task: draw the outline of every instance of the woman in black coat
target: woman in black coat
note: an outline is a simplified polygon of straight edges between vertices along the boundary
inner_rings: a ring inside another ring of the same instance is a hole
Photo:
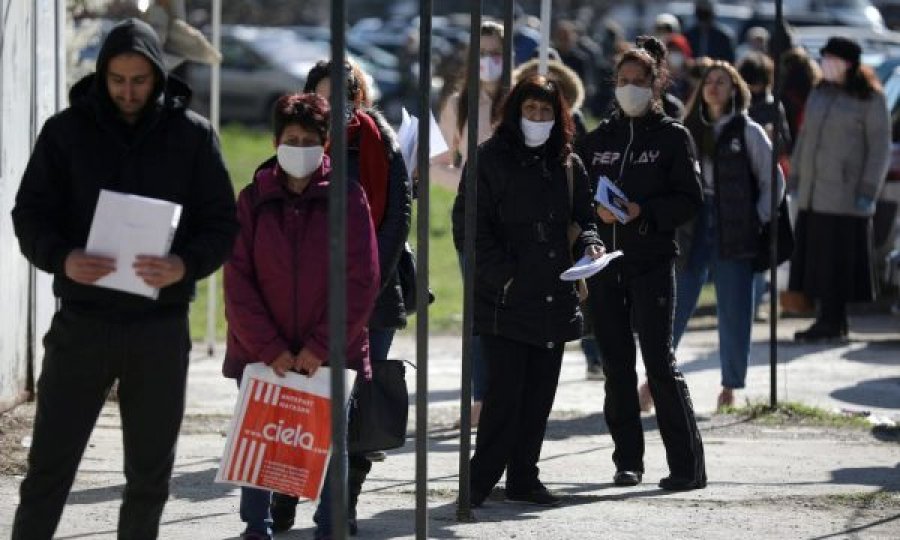
[[[581,337],[582,321],[575,285],[558,277],[571,265],[572,257],[599,257],[605,251],[596,236],[589,188],[584,168],[570,147],[574,129],[570,114],[557,83],[536,74],[517,83],[504,105],[502,120],[494,135],[479,148],[477,159],[478,186],[475,267],[475,333],[481,336],[488,376],[475,452],[471,462],[473,506],[480,506],[506,469],[506,499],[554,506],[560,501],[538,480],[538,462],[547,421],[554,399],[561,365],[564,343]],[[573,249],[566,234],[573,221],[582,227]],[[571,189],[568,179],[566,167],[571,167]]]
[[[691,137],[686,128],[662,113],[661,95],[665,72],[665,48],[656,38],[642,38],[640,47],[624,53],[616,68],[616,112],[585,137],[579,147],[579,153],[587,165],[591,180],[604,176],[619,187],[627,199],[627,216],[621,223],[608,209],[598,206],[598,233],[609,249],[622,250],[625,256],[613,260],[609,267],[588,280],[595,335],[603,357],[606,376],[604,414],[614,442],[615,485],[628,486],[642,482],[644,443],[637,391],[635,331],[638,337],[671,474],[660,481],[659,486],[666,491],[705,488],[706,476],[702,442],[683,375],[678,371],[672,348],[674,297],[674,259],[677,253],[676,228],[690,220],[702,206],[702,195]]]

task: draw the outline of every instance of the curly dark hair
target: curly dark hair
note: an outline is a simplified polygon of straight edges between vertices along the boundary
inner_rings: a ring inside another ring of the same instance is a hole
[[[548,139],[546,143],[547,155],[559,157],[564,162],[572,151],[572,145],[575,129],[571,111],[558,84],[554,81],[545,76],[535,74],[527,77],[518,82],[512,89],[504,101],[501,110],[501,121],[497,129],[497,134],[515,140],[522,140],[523,136],[521,130],[522,106],[528,99],[549,103],[553,108],[555,122]]]
[[[323,145],[327,142],[330,126],[330,106],[327,100],[314,93],[293,93],[283,95],[275,102],[272,112],[272,129],[276,140],[280,140],[281,136],[288,125],[296,124],[311,132],[318,134]]]
[[[345,69],[347,77],[346,81],[347,87],[347,99],[354,107],[359,106],[368,107],[372,105],[371,98],[371,93],[366,80],[365,75],[357,64],[349,61],[345,61]],[[321,60],[314,65],[307,74],[307,78],[303,90],[306,93],[315,92],[316,88],[321,81],[330,77],[331,61]]]

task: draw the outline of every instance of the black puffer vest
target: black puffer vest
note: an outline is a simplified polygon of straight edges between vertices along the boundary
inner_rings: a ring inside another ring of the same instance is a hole
[[[724,126],[716,142],[714,162],[715,203],[716,207],[719,246],[719,256],[723,259],[740,259],[753,257],[757,253],[760,223],[756,208],[758,193],[757,184],[751,169],[746,147],[745,135],[746,121],[744,115],[737,115]]]

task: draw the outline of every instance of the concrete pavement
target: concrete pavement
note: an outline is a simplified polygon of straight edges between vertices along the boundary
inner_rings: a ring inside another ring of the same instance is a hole
[[[647,439],[645,483],[633,489],[612,486],[611,441],[602,416],[603,384],[585,380],[583,356],[574,344],[566,352],[559,388],[540,463],[542,480],[564,498],[560,508],[545,509],[505,503],[499,490],[475,515],[477,522],[460,524],[455,518],[459,438],[450,427],[458,415],[460,337],[437,336],[430,339],[429,408],[429,538],[900,538],[900,439],[896,431],[753,425],[732,416],[713,414],[719,379],[714,320],[700,319],[687,335],[678,356],[690,387],[703,432],[710,483],[706,490],[671,494],[658,490],[655,483],[668,472],[653,413],[644,417]],[[780,326],[779,398],[834,410],[866,411],[878,417],[900,421],[900,319],[881,315],[853,317],[851,343],[837,347],[792,344],[789,337],[809,320],[787,319]],[[165,511],[161,539],[235,539],[241,529],[236,488],[213,483],[236,393],[233,382],[219,376],[220,359],[196,356],[191,365],[187,416],[179,446],[171,499]],[[118,412],[110,403],[99,420],[58,531],[58,538],[114,538],[117,508],[123,485]],[[412,438],[406,447],[390,453],[387,461],[375,464],[360,501],[360,538],[410,538],[414,536],[414,452]],[[767,323],[754,327],[754,343],[747,389],[738,395],[739,402],[769,399]],[[0,476],[0,537],[7,536],[17,497],[18,476]],[[299,506],[296,529],[278,538],[312,538],[312,503]],[[415,342],[406,335],[398,337],[391,356],[414,359]],[[407,370],[411,393],[415,388],[415,371]]]

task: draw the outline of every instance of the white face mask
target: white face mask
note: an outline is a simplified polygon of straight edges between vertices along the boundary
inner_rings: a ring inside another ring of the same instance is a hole
[[[502,64],[502,57],[493,55],[489,55],[480,57],[480,80],[483,82],[496,82],[501,78],[503,65]]]
[[[296,178],[304,178],[308,176],[318,168],[321,163],[324,152],[324,146],[316,146],[300,147],[281,144],[277,149],[277,160],[280,167],[289,175]]]
[[[650,101],[652,97],[652,89],[649,87],[642,87],[631,84],[616,87],[615,92],[615,96],[617,101],[627,116],[634,117],[643,115],[649,107]]]
[[[845,80],[847,71],[850,65],[847,61],[836,57],[828,56],[824,56],[820,62],[823,79],[835,83],[841,83]]]
[[[520,124],[524,139],[526,145],[530,147],[537,147],[543,145],[548,139],[555,123],[553,120],[542,122],[531,121],[522,116]]]

